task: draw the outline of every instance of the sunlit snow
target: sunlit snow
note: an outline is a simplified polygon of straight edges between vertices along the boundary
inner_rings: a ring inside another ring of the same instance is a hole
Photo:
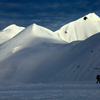
[[[72,100],[96,100],[100,98],[99,94],[100,94],[99,88],[100,90],[100,88],[99,84],[96,84],[96,75],[100,73],[100,60],[99,62],[100,56],[100,18],[94,13],[90,13],[75,21],[69,23],[63,26],[58,30],[54,32],[44,27],[40,26],[36,24],[35,23],[25,28],[24,27],[20,27],[14,24],[9,26],[4,29],[0,31],[0,100],[8,100],[6,99],[13,100],[49,100],[67,100],[65,99]]]
[[[26,29],[24,27],[20,27],[14,24],[10,25],[4,29],[0,31],[0,44],[4,42],[5,42],[10,39],[16,35],[24,29]]]

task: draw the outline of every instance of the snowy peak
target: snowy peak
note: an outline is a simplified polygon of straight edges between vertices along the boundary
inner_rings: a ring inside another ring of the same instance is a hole
[[[19,34],[13,38],[18,40],[17,41],[19,40],[19,43],[21,39],[21,43],[23,40],[24,44],[26,43],[27,45],[27,41],[31,41],[29,42],[34,41],[36,42],[36,41],[40,42],[44,42],[42,41],[47,42],[51,42],[56,43],[54,42],[59,43],[57,42],[62,43],[62,42],[66,43],[63,41],[58,37],[54,34],[55,33],[50,30],[44,27],[38,25],[34,23],[34,24],[31,25],[26,28],[21,32],[19,33],[21,34]]]
[[[33,25],[33,31],[35,36],[37,37],[46,38],[50,38],[59,40],[61,39],[57,37],[54,33],[54,32],[44,27],[34,24]]]
[[[21,27],[14,24],[13,24],[11,25],[10,25],[4,29],[2,30],[4,31],[8,31],[6,32],[13,31],[17,31],[16,34],[19,30],[20,31],[26,28],[22,27]]]
[[[5,31],[9,29],[11,29],[19,26],[16,26],[18,25],[12,24],[8,26],[4,29],[3,30]]]
[[[95,13],[91,13],[75,21],[69,23],[61,27],[60,30],[56,31],[55,34],[63,40],[70,43],[71,42],[75,41],[79,41],[84,40],[93,35],[100,32],[100,19]]]
[[[87,15],[86,16],[96,21],[100,21],[100,17],[95,14],[96,13],[91,13]]]
[[[0,44],[4,42],[5,42],[10,39],[16,35],[24,29],[26,29],[24,27],[20,27],[14,24],[10,25],[1,31],[0,32]]]

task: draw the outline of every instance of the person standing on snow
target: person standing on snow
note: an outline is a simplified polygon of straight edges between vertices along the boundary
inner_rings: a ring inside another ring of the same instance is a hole
[[[97,78],[97,82],[95,83],[98,83],[99,82],[100,84],[100,75],[97,75],[96,80]]]

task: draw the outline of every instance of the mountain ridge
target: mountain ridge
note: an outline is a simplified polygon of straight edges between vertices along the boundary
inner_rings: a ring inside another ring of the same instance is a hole
[[[63,32],[61,31],[60,35],[57,33],[53,32],[50,30],[35,24],[30,25],[12,38],[4,43],[0,45],[0,56],[1,54],[0,61],[0,79],[5,79],[13,81],[23,82],[30,83],[36,83],[51,82],[55,82],[76,81],[84,81],[91,80],[95,81],[96,74],[99,74],[99,58],[100,45],[99,47],[100,41],[100,37],[99,26],[98,26],[100,22],[98,20],[94,20],[88,19],[84,20],[85,16],[75,22],[71,22],[73,29],[74,27],[76,31],[74,32],[74,28],[71,35],[69,32],[70,36],[73,36],[73,33],[78,33],[77,34],[79,36],[78,40],[75,35],[72,39],[74,41],[67,41],[68,39],[64,37],[65,31],[68,25],[68,24],[62,27]],[[77,27],[74,25],[78,25],[78,23],[80,28],[78,32]],[[83,24],[84,23],[90,26],[89,28]],[[79,38],[83,35],[83,40]],[[82,35],[79,35],[80,31]],[[91,16],[94,18],[96,17]],[[86,27],[86,29],[83,28]]]
[[[56,34],[60,37],[61,37],[61,39],[69,43],[75,41],[79,41],[84,40],[89,37],[96,33],[100,32],[100,27],[99,29],[100,25],[100,19],[96,14],[92,13],[91,13],[87,15],[86,15],[83,17],[75,21],[69,23],[61,27],[59,30],[55,31]],[[84,20],[84,17],[86,17],[86,20]]]
[[[12,38],[20,32],[26,28],[22,27],[21,27],[14,24],[8,26],[7,27],[0,31],[0,44],[1,44],[7,41]]]

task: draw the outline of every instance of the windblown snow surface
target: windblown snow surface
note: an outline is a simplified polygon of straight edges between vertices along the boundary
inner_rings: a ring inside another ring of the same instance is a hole
[[[48,29],[38,25],[34,24],[31,25],[26,28],[15,26],[17,25],[12,25],[0,32],[1,37],[0,54],[0,100],[49,100],[67,100],[65,99],[72,100],[98,100],[100,97],[100,85],[96,83],[96,75],[100,73],[100,23],[100,19],[95,13],[91,13],[75,21],[69,23],[63,26],[58,30],[54,32]],[[8,40],[7,37],[4,42],[2,39],[9,36],[10,36]],[[8,35],[9,33],[9,29],[10,31],[10,35]]]

